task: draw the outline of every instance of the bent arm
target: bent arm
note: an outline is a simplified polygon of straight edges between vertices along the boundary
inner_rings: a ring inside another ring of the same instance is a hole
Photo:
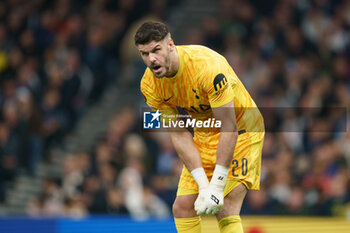
[[[177,128],[177,130],[170,132],[171,138],[174,146],[180,158],[186,167],[191,173],[193,177],[198,185],[199,190],[204,188],[208,186],[209,182],[206,174],[203,168],[200,154],[194,143],[192,135],[188,130],[181,128]]]
[[[189,131],[183,128],[177,128],[176,131],[171,131],[170,133],[173,144],[180,158],[186,167],[190,172],[195,169],[198,168],[202,167],[202,163],[201,159],[200,154],[194,143],[192,135]]]
[[[195,203],[195,209],[198,215],[215,215],[221,211],[223,207],[224,203],[224,191],[226,184],[230,163],[232,159],[235,146],[237,138],[237,133],[235,115],[233,107],[233,103],[231,100],[229,103],[219,107],[212,109],[216,119],[221,121],[221,128],[219,141],[217,149],[217,156],[216,165],[209,185],[201,191],[199,189],[199,194]]]
[[[214,117],[222,122],[222,126],[220,132],[220,136],[218,145],[217,150],[217,159],[216,164],[223,166],[227,168],[229,167],[232,160],[233,155],[237,139],[237,134],[238,136],[237,130],[235,114],[233,103],[232,101],[220,107],[211,109],[213,110]]]

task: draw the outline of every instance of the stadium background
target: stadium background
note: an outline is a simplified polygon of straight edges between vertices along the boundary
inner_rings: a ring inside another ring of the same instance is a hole
[[[132,37],[136,27],[146,20],[159,19],[169,24],[176,44],[201,44],[223,53],[260,107],[287,109],[277,117],[273,111],[264,116],[269,129],[266,135],[263,153],[261,191],[248,193],[242,211],[246,232],[344,232],[350,228],[350,133],[346,129],[349,118],[333,113],[329,107],[348,107],[350,83],[350,1],[346,0],[266,0],[220,0],[180,0],[89,0],[55,0],[1,0],[0,6],[0,232],[139,232],[174,231],[171,215],[171,204],[175,196],[177,182],[182,165],[177,156],[166,133],[151,134],[141,131],[140,107],[144,105],[139,88],[139,82],[145,68],[134,47]],[[315,108],[324,110],[311,119],[299,114],[299,109]],[[206,231],[215,225],[212,219],[206,219]]]

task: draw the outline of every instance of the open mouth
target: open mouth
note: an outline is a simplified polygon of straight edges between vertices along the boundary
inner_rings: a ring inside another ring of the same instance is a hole
[[[159,72],[161,67],[160,65],[156,65],[152,67],[152,68],[154,72]]]

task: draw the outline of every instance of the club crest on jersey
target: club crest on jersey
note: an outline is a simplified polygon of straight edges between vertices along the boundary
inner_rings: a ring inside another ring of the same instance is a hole
[[[220,92],[224,91],[227,87],[228,82],[226,76],[225,78],[224,74],[221,73],[217,75],[214,80],[213,83],[214,88],[216,92]]]

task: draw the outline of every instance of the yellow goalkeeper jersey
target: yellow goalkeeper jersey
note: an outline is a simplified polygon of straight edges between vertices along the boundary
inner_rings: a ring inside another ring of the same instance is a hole
[[[235,147],[239,146],[239,142],[244,139],[260,140],[264,135],[256,132],[264,132],[263,119],[255,103],[224,57],[212,50],[206,47],[197,45],[189,45],[187,46],[176,46],[180,61],[178,73],[173,77],[156,78],[153,74],[151,70],[147,68],[141,80],[141,91],[144,96],[146,103],[163,114],[174,115],[178,114],[178,108],[186,110],[188,114],[197,119],[204,120],[214,117],[212,108],[216,108],[226,104],[232,100],[234,105],[238,131],[240,136]],[[194,128],[194,140],[197,146],[204,147],[208,149],[216,149],[220,135],[219,130],[210,130],[203,128]]]

